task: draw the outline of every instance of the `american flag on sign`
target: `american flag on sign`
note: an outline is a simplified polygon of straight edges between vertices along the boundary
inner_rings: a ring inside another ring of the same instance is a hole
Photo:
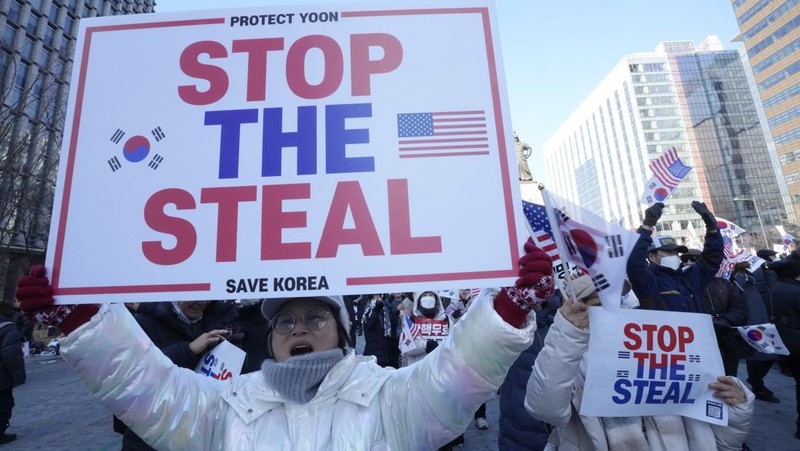
[[[523,200],[523,211],[529,223],[534,234],[534,240],[538,247],[545,251],[554,261],[559,260],[559,256],[557,246],[552,237],[552,232],[550,224],[548,220],[545,207],[541,205],[529,202]]]
[[[486,115],[484,110],[465,111],[434,112],[426,113],[403,113],[397,115],[398,135],[398,146],[401,158],[457,156],[474,155],[489,155],[489,142],[488,144]]]
[[[692,167],[684,165],[677,155],[677,150],[673,147],[666,151],[661,156],[650,163],[650,168],[656,178],[664,185],[671,190],[674,190],[683,178],[691,171]]]

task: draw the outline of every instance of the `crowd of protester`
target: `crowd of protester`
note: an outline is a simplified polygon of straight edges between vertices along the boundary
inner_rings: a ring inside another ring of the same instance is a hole
[[[32,320],[61,328],[65,357],[101,401],[115,414],[114,428],[123,435],[123,450],[191,449],[195,440],[205,440],[210,448],[247,448],[267,443],[299,449],[398,449],[452,449],[465,443],[463,432],[471,422],[479,431],[497,427],[499,450],[749,449],[746,443],[755,401],[781,403],[763,379],[777,361],[800,387],[800,253],[796,250],[784,258],[765,248],[756,254],[766,262],[754,269],[746,262],[735,265],[729,277],[717,277],[724,259],[723,240],[712,212],[701,202],[691,204],[707,227],[702,249],[690,249],[670,237],[656,234],[664,204],[648,207],[627,265],[626,289],[620,302],[621,307],[710,314],[725,372],[710,387],[730,406],[729,425],[724,427],[676,416],[604,418],[579,415],[589,337],[588,308],[601,302],[589,275],[569,274],[572,298],[556,289],[550,257],[528,242],[516,286],[498,289],[462,289],[262,300],[161,302],[121,305],[54,306],[45,268],[37,267],[20,281],[17,296]],[[20,357],[8,351],[34,339],[29,334],[32,322],[6,302],[0,306],[0,349],[5,372],[0,371],[0,443],[15,440],[13,434],[6,434],[13,405],[12,387],[24,382],[24,369],[9,363]],[[242,374],[229,387],[216,381],[191,376],[202,356],[224,339],[246,351]],[[740,339],[735,327],[774,322],[791,353],[787,358],[755,352]],[[486,400],[499,395],[499,423],[486,421]],[[746,385],[736,377],[742,359],[747,369]],[[800,392],[797,388],[798,418],[796,437],[800,439]]]

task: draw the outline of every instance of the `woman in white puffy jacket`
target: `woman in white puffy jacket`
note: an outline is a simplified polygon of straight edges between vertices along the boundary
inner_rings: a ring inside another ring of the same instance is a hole
[[[150,445],[159,450],[258,450],[433,450],[463,433],[477,407],[496,392],[513,361],[531,344],[536,325],[530,314],[536,303],[553,293],[552,263],[547,254],[527,242],[516,285],[499,290],[486,289],[455,331],[432,353],[411,367],[398,369],[378,367],[374,357],[356,356],[348,344],[349,317],[340,296],[318,296],[264,301],[261,308],[270,325],[268,343],[270,355],[261,369],[224,383],[176,366],[155,347],[123,305],[55,305],[44,267],[35,267],[18,282],[17,295],[26,313],[63,331],[62,354],[98,399]],[[218,341],[225,331],[212,331],[207,337],[210,345]]]
[[[545,340],[544,347],[537,357],[527,386],[525,407],[534,417],[555,426],[546,449],[563,451],[580,450],[652,450],[677,451],[740,450],[747,436],[753,414],[754,395],[737,379],[722,376],[712,385],[715,395],[730,405],[728,427],[714,425],[690,418],[670,415],[645,417],[592,417],[579,415],[580,404],[583,393],[586,363],[585,355],[589,340],[587,303],[567,300],[558,312]],[[578,299],[593,298],[589,303],[600,303],[590,290]]]

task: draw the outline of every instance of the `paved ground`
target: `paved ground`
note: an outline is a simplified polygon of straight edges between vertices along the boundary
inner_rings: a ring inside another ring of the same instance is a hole
[[[28,380],[26,384],[15,389],[16,407],[9,432],[18,433],[18,441],[2,447],[9,450],[118,450],[122,439],[111,429],[111,416],[98,402],[93,399],[75,373],[58,357],[27,359]],[[796,414],[793,379],[779,373],[776,366],[766,379],[768,385],[783,402],[778,405],[757,401],[755,418],[748,442],[755,451],[767,451],[800,450],[800,440],[794,438]],[[487,403],[490,430],[480,431],[470,424],[466,432],[466,444],[458,449],[473,451],[496,450],[498,408],[496,399]],[[739,375],[747,375],[742,364]]]

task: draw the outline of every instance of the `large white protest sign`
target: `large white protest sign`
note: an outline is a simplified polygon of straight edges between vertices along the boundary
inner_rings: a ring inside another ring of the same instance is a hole
[[[710,315],[701,314],[640,310],[623,310],[613,313],[601,308],[590,308],[590,334],[586,380],[580,411],[581,415],[612,417],[667,415],[681,415],[716,424],[727,425],[728,417],[727,405],[714,396],[708,385],[724,372]]]
[[[47,262],[58,302],[274,297],[396,291],[510,284],[515,279],[524,233],[516,175],[510,176],[515,162],[495,14],[490,0],[385,2],[315,6],[304,5],[82,19],[79,31]]]

